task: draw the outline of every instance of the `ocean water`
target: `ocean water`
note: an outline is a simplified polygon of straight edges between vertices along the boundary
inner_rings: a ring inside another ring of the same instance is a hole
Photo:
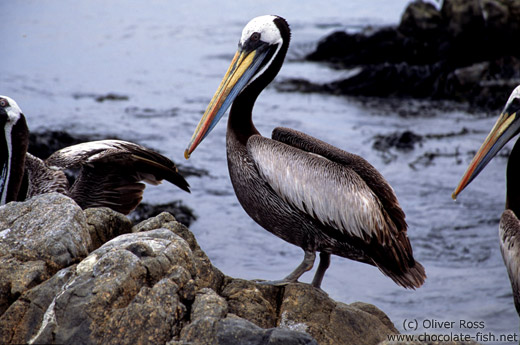
[[[37,131],[49,129],[108,138],[113,136],[147,145],[170,157],[179,165],[207,170],[208,176],[187,178],[193,189],[190,195],[166,184],[145,190],[145,202],[160,203],[181,200],[196,211],[198,219],[191,227],[201,245],[216,266],[226,274],[247,279],[280,279],[294,269],[303,258],[303,251],[273,236],[251,220],[237,202],[228,175],[225,154],[225,119],[218,125],[186,162],[183,152],[201,116],[226,70],[233,55],[243,26],[254,16],[277,13],[287,19],[292,28],[292,41],[287,59],[277,79],[304,78],[314,81],[335,80],[352,72],[331,70],[325,65],[301,61],[301,57],[312,50],[320,38],[335,30],[359,31],[363,28],[397,24],[408,1],[327,1],[323,2],[265,1],[219,2],[199,0],[183,3],[171,1],[89,1],[2,1],[0,28],[3,49],[0,66],[0,93],[13,97],[24,111],[31,129]],[[441,102],[361,98],[279,92],[273,87],[268,87],[259,98],[254,109],[254,120],[258,129],[267,137],[275,126],[293,127],[368,159],[391,183],[407,216],[409,236],[417,259],[425,266],[428,278],[424,286],[414,292],[400,288],[373,267],[334,256],[321,286],[332,298],[347,303],[362,301],[374,304],[387,313],[400,331],[419,334],[461,333],[475,336],[479,332],[495,335],[518,333],[519,320],[514,308],[509,280],[500,255],[497,232],[505,197],[505,157],[497,157],[455,202],[449,197],[473,155],[499,114],[467,113],[463,107]],[[424,137],[412,150],[377,151],[373,146],[377,136],[408,130]],[[93,97],[110,93],[127,96],[127,100],[96,102]],[[311,282],[314,271],[304,275],[301,281]],[[417,331],[406,328],[410,321],[418,323]],[[478,339],[483,344],[510,344],[514,342],[491,342]],[[449,322],[440,326],[431,320]]]

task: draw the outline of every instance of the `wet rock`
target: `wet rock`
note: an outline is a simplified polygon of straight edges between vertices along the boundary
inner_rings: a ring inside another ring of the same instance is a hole
[[[14,202],[0,207],[0,278],[0,314],[4,312],[12,302],[27,290],[48,279],[59,270],[78,262],[88,255],[88,250],[91,245],[91,241],[87,226],[86,216],[76,203],[69,198],[57,193],[51,193],[20,203]]]
[[[440,13],[446,30],[454,39],[464,38],[465,39],[473,39],[483,35],[485,26],[485,22],[483,13],[481,9],[480,0],[447,0],[443,2]]]
[[[383,97],[406,97],[455,100],[468,103],[473,106],[494,109],[500,108],[511,91],[520,81],[520,46],[512,43],[517,41],[520,36],[520,3],[516,1],[498,0],[445,0],[440,10],[430,3],[419,1],[411,2],[404,12],[398,27],[384,27],[372,33],[359,33],[335,32],[320,41],[315,51],[306,56],[308,60],[327,62],[335,68],[346,69],[360,68],[360,72],[350,77],[319,85],[298,80],[286,81],[282,88],[288,91],[325,92],[336,94],[359,95]]]
[[[401,18],[401,21],[398,28],[401,33],[411,36],[415,35],[418,36],[427,37],[438,30],[442,22],[442,18],[441,14],[433,4],[429,2],[416,1],[409,4],[405,10]]]
[[[66,132],[62,131],[42,131],[40,132],[30,132],[29,137],[29,143],[28,152],[39,158],[44,159],[48,158],[53,153],[62,148],[89,141],[97,140],[86,136],[77,135],[73,136]]]
[[[397,132],[386,135],[377,135],[373,144],[373,148],[379,151],[387,151],[391,148],[395,148],[401,150],[408,151],[414,149],[415,145],[422,142],[423,138],[421,135],[418,135],[410,131],[405,131],[403,132]]]
[[[195,215],[193,210],[189,207],[183,204],[181,200],[177,200],[170,203],[154,205],[146,203],[141,203],[137,206],[135,210],[131,212],[128,216],[134,223],[138,223],[145,220],[156,216],[163,212],[167,212],[174,215],[177,221],[187,226],[197,219],[196,215]]]
[[[113,101],[125,101],[129,100],[129,96],[113,93],[102,94],[88,93],[74,93],[72,98],[78,99],[87,98],[91,98],[95,100],[96,102]]]

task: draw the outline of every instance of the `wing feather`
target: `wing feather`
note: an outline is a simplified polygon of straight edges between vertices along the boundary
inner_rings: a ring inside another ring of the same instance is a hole
[[[500,247],[503,259],[511,282],[515,304],[518,313],[520,313],[520,222],[512,210],[505,210],[500,220],[499,231]]]
[[[118,140],[101,140],[74,145],[55,152],[44,162],[49,166],[56,169],[79,169],[79,173],[70,190],[70,194],[82,208],[107,206],[115,210],[126,214],[133,210],[141,201],[145,186],[142,181],[155,185],[160,184],[162,180],[166,180],[189,192],[189,186],[185,179],[179,174],[176,166],[170,159],[156,152],[134,143]]]
[[[383,176],[367,161],[363,157],[347,152],[302,132],[293,129],[281,127],[278,127],[273,130],[272,137],[273,139],[301,149],[305,151],[315,153],[344,166],[347,166],[358,174],[377,197],[390,218],[400,232],[406,232],[407,226],[405,219],[405,215],[400,206],[393,189]]]
[[[248,140],[247,149],[261,175],[283,200],[324,224],[332,227],[343,233],[367,240],[374,237],[380,237],[382,232],[386,232],[386,221],[381,204],[376,196],[361,178],[352,170],[319,155],[303,151],[280,142],[259,136],[253,136]]]
[[[117,169],[119,173],[132,175],[136,177],[138,181],[144,181],[153,185],[157,185],[164,179],[184,190],[189,192],[189,185],[179,173],[173,161],[162,155],[154,151],[137,144],[120,140],[99,140],[70,146],[55,152],[46,161],[47,165],[61,169],[67,169],[80,168],[82,165],[96,163],[98,165],[105,163],[113,167],[120,165],[122,169]]]

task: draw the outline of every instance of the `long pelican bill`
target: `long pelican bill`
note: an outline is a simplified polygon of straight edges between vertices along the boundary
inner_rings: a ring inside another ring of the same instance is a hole
[[[517,134],[520,127],[520,121],[517,121],[518,118],[516,110],[510,111],[509,107],[506,104],[506,107],[499,117],[492,129],[472,160],[460,181],[457,187],[452,194],[452,198],[455,200],[460,192],[478,175],[491,160],[509,140]]]
[[[188,146],[184,153],[185,158],[188,159],[191,154],[200,143],[209,133],[223,116],[236,97],[240,92],[253,78],[262,65],[262,63],[270,50],[261,45],[261,46],[253,50],[239,48],[234,57],[224,77],[195,130]]]

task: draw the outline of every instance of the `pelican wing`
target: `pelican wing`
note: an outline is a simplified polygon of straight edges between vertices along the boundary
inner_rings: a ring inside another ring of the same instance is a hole
[[[103,140],[74,145],[57,151],[46,160],[46,165],[60,169],[68,169],[79,168],[80,171],[71,189],[70,194],[83,208],[92,207],[106,206],[122,213],[128,213],[138,205],[142,198],[142,194],[145,187],[142,181],[155,185],[159,184],[164,179],[189,192],[189,185],[178,172],[174,163],[167,158],[149,149],[133,143],[117,140]]]
[[[69,183],[63,171],[48,168],[40,158],[36,157],[27,152],[25,160],[25,173],[29,181],[27,188],[26,195],[23,195],[23,199],[32,197],[33,196],[45,193],[56,192],[68,195]]]
[[[520,314],[520,222],[512,210],[506,209],[503,214],[500,221],[499,230],[500,249],[501,249],[503,259],[508,272],[512,287],[516,309]]]
[[[360,156],[347,152],[302,132],[287,128],[278,127],[273,130],[272,137],[273,139],[287,144],[305,151],[314,153],[322,156],[341,165],[346,166],[360,176],[373,193],[375,194],[399,232],[406,232],[407,226],[405,219],[405,215],[400,206],[393,189],[383,176],[367,161]]]
[[[247,147],[249,153],[262,177],[266,180],[273,190],[286,202],[324,224],[330,226],[347,235],[363,239],[367,242],[376,237],[382,241],[388,243],[392,224],[388,222],[386,214],[377,197],[355,171],[317,154],[306,152],[298,148],[270,139],[255,135],[248,140]]]

